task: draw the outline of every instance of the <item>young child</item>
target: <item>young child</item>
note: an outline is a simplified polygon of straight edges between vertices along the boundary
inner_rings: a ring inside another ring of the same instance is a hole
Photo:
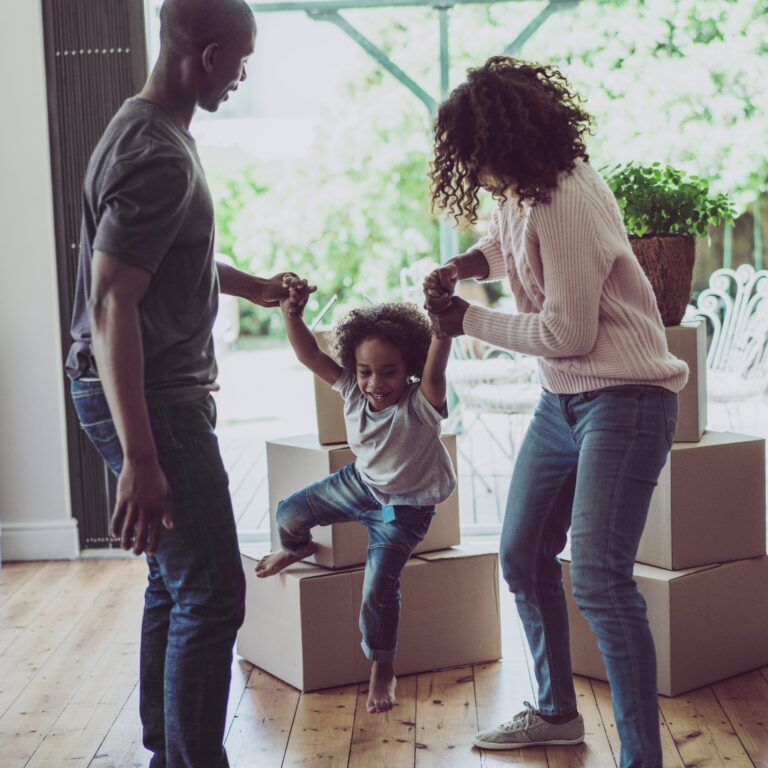
[[[281,302],[289,340],[300,362],[336,389],[344,400],[344,413],[349,445],[357,461],[281,501],[276,512],[282,550],[262,558],[255,569],[258,577],[267,577],[310,555],[316,549],[311,537],[311,527],[355,520],[368,528],[369,541],[360,620],[363,652],[372,663],[367,709],[371,713],[388,711],[394,706],[396,682],[393,666],[396,650],[400,607],[399,578],[406,563],[427,532],[437,504],[449,497],[457,483],[450,458],[440,439],[441,420],[446,417],[446,367],[452,341],[432,337],[428,320],[415,306],[406,304],[382,304],[351,311],[336,328],[336,345],[341,366],[321,350],[301,317],[311,286],[295,276],[285,276],[290,296]]]

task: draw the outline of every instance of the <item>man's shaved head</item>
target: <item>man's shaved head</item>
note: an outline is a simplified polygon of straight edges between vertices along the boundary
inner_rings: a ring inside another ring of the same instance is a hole
[[[250,6],[243,0],[165,0],[160,11],[161,28],[160,33],[162,46],[166,51],[179,54],[197,53],[213,42],[223,45],[254,36],[255,22]]]

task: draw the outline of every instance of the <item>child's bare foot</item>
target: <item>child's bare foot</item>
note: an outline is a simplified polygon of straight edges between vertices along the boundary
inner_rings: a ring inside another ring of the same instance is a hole
[[[389,711],[394,707],[396,702],[395,698],[396,680],[392,663],[388,662],[373,662],[369,687],[369,693],[366,708],[369,713],[380,713]]]
[[[285,551],[270,554],[260,559],[257,563],[255,571],[258,578],[265,578],[276,574],[294,563],[298,562],[314,553],[316,546],[313,542],[307,552],[303,557],[298,557]]]

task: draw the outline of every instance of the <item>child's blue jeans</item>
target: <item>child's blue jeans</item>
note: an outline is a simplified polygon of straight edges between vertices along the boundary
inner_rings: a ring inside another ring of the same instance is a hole
[[[426,534],[435,511],[435,506],[395,506],[395,519],[386,522],[382,507],[359,476],[352,463],[337,472],[295,493],[278,504],[276,517],[283,550],[303,559],[311,542],[311,528],[318,525],[355,521],[367,526],[369,539],[360,618],[363,651],[370,661],[393,662],[396,653],[400,608],[400,576],[407,561]]]
[[[659,728],[655,653],[644,601],[633,578],[633,566],[655,485],[673,442],[678,416],[678,395],[655,386],[620,386],[570,395],[543,393],[518,454],[511,483],[501,542],[502,571],[516,601],[532,652],[539,687],[537,708],[546,715],[575,714],[577,706],[571,671],[567,613],[558,555],[564,547],[569,526],[571,530],[571,574],[574,600],[596,636],[609,679],[617,730],[621,740],[621,768],[662,768]]]

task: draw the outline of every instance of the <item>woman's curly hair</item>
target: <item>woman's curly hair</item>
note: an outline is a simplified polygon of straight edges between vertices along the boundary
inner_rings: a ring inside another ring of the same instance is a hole
[[[457,222],[475,223],[477,218],[479,175],[483,171],[491,174],[506,187],[515,185],[520,202],[547,202],[558,183],[558,174],[573,171],[576,158],[588,159],[583,137],[590,129],[592,118],[582,107],[583,99],[571,90],[568,81],[555,66],[529,64],[507,56],[494,56],[481,67],[469,69],[466,82],[456,88],[440,106],[434,126],[435,156],[430,172],[433,205],[445,210]]]
[[[431,339],[430,324],[423,312],[414,304],[397,303],[384,303],[353,309],[343,317],[335,329],[334,352],[345,372],[356,373],[356,349],[364,340],[377,339],[390,343],[401,351],[409,380],[419,380],[422,375]]]

